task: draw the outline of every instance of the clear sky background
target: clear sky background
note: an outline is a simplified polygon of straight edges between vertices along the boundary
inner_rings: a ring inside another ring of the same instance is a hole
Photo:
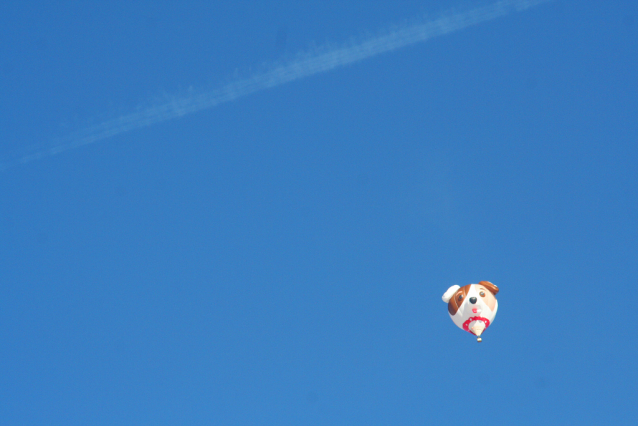
[[[215,107],[7,169],[0,174],[0,420],[3,425],[349,425],[500,424],[631,425],[638,419],[638,340],[634,315],[638,269],[638,1],[559,0],[326,73],[305,78]],[[337,45],[454,9],[462,12],[479,4],[473,1],[369,1],[365,0],[183,1],[40,2],[24,0],[0,2],[0,159],[8,162],[76,131],[184,94],[215,88],[324,45]],[[481,342],[452,324],[440,295],[452,284],[463,284],[489,279],[500,287],[498,315]]]

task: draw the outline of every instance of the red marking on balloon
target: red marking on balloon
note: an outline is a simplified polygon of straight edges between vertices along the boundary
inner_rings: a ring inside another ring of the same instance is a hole
[[[485,325],[486,330],[490,325],[490,321],[486,318],[482,317],[471,317],[463,323],[463,329],[475,335],[476,335],[474,332],[469,329],[469,324],[474,321],[482,321],[486,324]]]

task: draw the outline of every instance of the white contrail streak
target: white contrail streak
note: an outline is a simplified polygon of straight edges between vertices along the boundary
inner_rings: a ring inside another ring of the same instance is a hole
[[[453,12],[434,20],[397,28],[361,41],[338,47],[319,49],[289,62],[273,67],[268,71],[257,73],[247,78],[235,81],[212,91],[190,95],[144,109],[85,129],[53,142],[50,147],[25,156],[12,163],[0,164],[0,171],[11,165],[20,164],[106,139],[116,135],[155,124],[213,107],[257,92],[310,76],[328,71],[407,46],[457,31],[516,12],[522,11],[550,0],[501,0],[492,4],[462,12]]]

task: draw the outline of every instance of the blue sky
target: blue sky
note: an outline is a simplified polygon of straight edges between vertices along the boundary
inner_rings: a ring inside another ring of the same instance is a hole
[[[270,2],[226,1],[206,2],[4,2],[0,12],[0,161],[13,165],[0,173],[0,418],[7,425],[219,424],[226,425],[479,424],[635,424],[638,343],[630,310],[638,262],[638,167],[638,3],[627,1],[604,2],[560,0],[246,96],[227,103],[22,164],[15,161],[100,123],[195,93],[204,93],[296,59],[299,53],[352,44],[391,29],[466,11],[490,2],[401,1],[282,1]],[[499,286],[499,313],[480,344],[452,323],[440,295],[452,284],[463,285],[488,279]]]

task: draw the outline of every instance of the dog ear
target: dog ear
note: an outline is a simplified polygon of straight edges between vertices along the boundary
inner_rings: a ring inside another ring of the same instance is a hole
[[[499,291],[498,287],[490,282],[488,281],[480,281],[479,284],[482,285],[488,289],[494,295],[496,295]]]
[[[446,303],[448,303],[454,294],[459,288],[461,287],[457,285],[453,285],[446,291],[442,297],[442,300]]]

